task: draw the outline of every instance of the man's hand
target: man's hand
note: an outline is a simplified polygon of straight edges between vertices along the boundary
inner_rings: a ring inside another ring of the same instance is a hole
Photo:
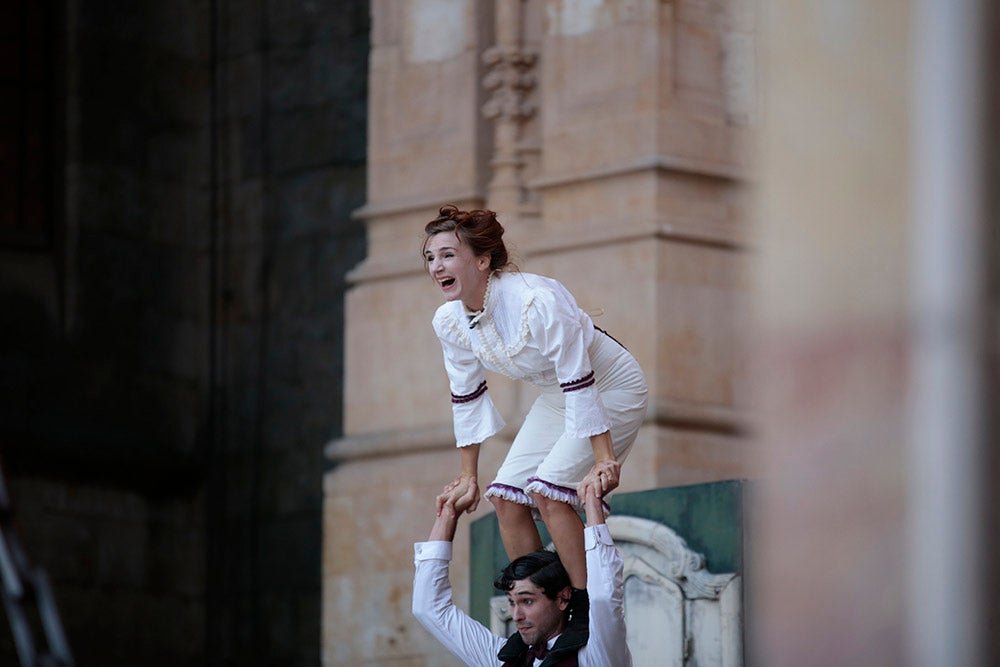
[[[480,500],[480,493],[476,476],[461,475],[444,487],[443,492],[436,497],[437,516],[440,516],[443,508],[449,501],[454,504],[461,498],[470,492],[472,493],[471,502],[465,511],[471,513],[477,508]]]

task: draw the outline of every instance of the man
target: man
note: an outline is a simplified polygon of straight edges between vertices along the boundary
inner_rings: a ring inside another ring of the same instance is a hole
[[[512,561],[493,584],[506,592],[513,619],[519,630],[507,639],[494,635],[454,605],[448,573],[458,516],[473,505],[475,484],[471,484],[465,495],[445,502],[426,541],[415,545],[415,574],[413,598],[413,613],[420,623],[453,654],[467,665],[477,667],[629,667],[632,663],[626,640],[623,600],[622,558],[614,545],[605,523],[599,488],[589,484],[581,485],[587,520],[585,542],[590,605],[589,634],[569,623],[570,588],[568,575],[555,554],[543,551],[535,552]]]

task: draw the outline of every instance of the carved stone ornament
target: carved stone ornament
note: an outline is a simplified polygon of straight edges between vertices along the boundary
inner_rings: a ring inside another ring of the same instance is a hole
[[[537,54],[531,51],[500,46],[492,46],[484,51],[482,58],[488,70],[483,80],[483,87],[492,93],[482,108],[483,115],[490,119],[502,118],[507,120],[522,121],[532,116],[537,108],[528,96],[538,83],[534,68],[537,61]]]
[[[684,539],[667,526],[650,520],[626,516],[612,516],[607,519],[609,529],[616,543],[622,549],[626,576],[632,575],[642,578],[666,578],[679,585],[687,599],[717,599],[722,591],[734,577],[733,573],[713,574],[706,570],[704,556],[689,549]],[[647,558],[625,547],[631,545],[647,547],[657,556],[656,563],[646,562]]]

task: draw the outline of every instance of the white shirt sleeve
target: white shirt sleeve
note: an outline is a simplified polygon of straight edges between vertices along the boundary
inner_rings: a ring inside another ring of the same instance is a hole
[[[484,368],[469,346],[462,345],[452,329],[455,323],[450,323],[440,310],[432,322],[442,347],[445,368],[449,379],[456,443],[458,447],[481,443],[501,430],[505,424],[488,393]]]
[[[610,430],[611,422],[600,397],[590,359],[588,349],[594,335],[593,323],[577,306],[569,292],[559,284],[557,290],[540,290],[534,295],[528,315],[529,328],[533,339],[537,341],[539,350],[554,366],[557,378],[564,393],[566,402],[566,433],[572,437],[585,438]]]
[[[457,608],[453,602],[448,570],[452,554],[452,542],[419,542],[414,546],[415,570],[412,610],[415,617],[446,649],[467,665],[478,667],[498,667],[501,663],[496,656],[506,640],[491,633],[482,625]]]
[[[587,588],[590,601],[590,637],[588,643],[578,652],[579,667],[592,667],[613,665],[617,667],[628,667],[633,664],[627,641],[624,607],[623,560],[605,524],[585,528],[585,545],[588,576]]]

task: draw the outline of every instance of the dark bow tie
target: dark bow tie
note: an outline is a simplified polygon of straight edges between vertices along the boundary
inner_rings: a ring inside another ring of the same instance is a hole
[[[530,667],[534,665],[535,659],[544,659],[548,652],[547,642],[543,641],[538,644],[529,648],[527,655],[526,665]]]
[[[470,322],[469,329],[474,329],[479,323],[485,314],[485,308],[477,312],[471,313],[467,311],[467,316]]]

